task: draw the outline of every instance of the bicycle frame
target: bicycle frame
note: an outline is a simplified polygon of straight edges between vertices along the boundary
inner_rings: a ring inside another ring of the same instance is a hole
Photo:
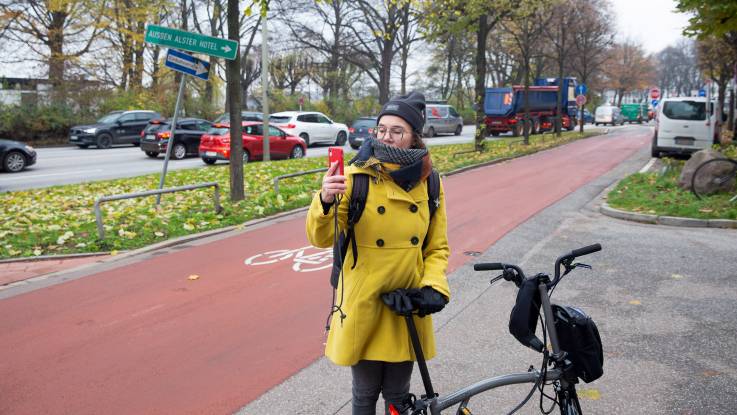
[[[436,395],[433,389],[415,325],[411,314],[405,317],[425,389],[425,397],[432,397],[429,401],[429,414],[434,415],[440,415],[441,411],[460,404],[459,413],[461,409],[468,405],[470,398],[478,394],[500,387],[526,383],[537,383],[542,375],[540,371],[536,370],[522,373],[502,375],[485,379],[441,397]],[[549,337],[553,352],[553,360],[561,356],[557,333],[553,321],[553,315],[548,292],[547,283],[542,281],[537,289],[540,289],[542,310],[545,318],[545,329]],[[563,375],[563,370],[556,368],[547,371],[544,382],[559,380],[563,383],[563,387],[568,387]]]
[[[414,322],[412,314],[404,315],[425,389],[426,394],[416,401],[413,408],[409,408],[409,414],[427,411],[432,415],[440,415],[441,411],[460,404],[457,414],[462,415],[469,402],[471,397],[496,388],[518,384],[529,383],[536,383],[541,381],[542,372],[538,370],[531,370],[525,373],[509,374],[485,379],[441,397],[434,392],[417,331]],[[577,264],[571,264],[576,257],[585,255],[602,249],[599,243],[575,250],[558,258],[555,263],[555,270],[554,279],[550,281],[549,276],[544,274],[538,274],[538,287],[545,324],[544,329],[550,342],[552,353],[550,357],[555,366],[551,369],[545,371],[545,377],[542,382],[558,381],[560,387],[558,391],[572,391],[573,397],[563,399],[558,403],[561,407],[573,405],[576,413],[580,415],[580,409],[575,392],[575,386],[576,380],[571,381],[565,373],[570,366],[566,366],[565,353],[561,351],[558,335],[555,325],[550,299],[549,292],[561,279],[560,266],[563,265],[566,271],[563,276],[575,268]],[[508,266],[503,264],[486,264],[493,266],[487,269],[501,269],[512,268],[517,271],[520,278],[525,279],[524,274],[519,267],[512,265]]]

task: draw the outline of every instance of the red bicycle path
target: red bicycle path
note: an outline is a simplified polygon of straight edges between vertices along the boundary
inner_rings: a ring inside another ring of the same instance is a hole
[[[221,414],[234,412],[322,356],[325,339],[323,329],[330,302],[328,271],[294,272],[292,259],[258,266],[244,264],[244,259],[272,250],[307,247],[303,214],[226,238],[22,294],[0,301],[0,414],[54,413],[85,414]],[[526,219],[618,165],[649,142],[649,132],[622,132],[581,140],[548,151],[445,177],[449,239],[451,250],[449,273],[467,261],[466,251],[483,251]]]

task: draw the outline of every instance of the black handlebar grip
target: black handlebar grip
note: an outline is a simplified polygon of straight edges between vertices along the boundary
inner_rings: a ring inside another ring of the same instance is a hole
[[[474,270],[477,271],[504,270],[504,264],[500,263],[476,263],[478,264],[474,264]]]
[[[596,244],[591,245],[577,249],[576,249],[571,252],[571,256],[576,257],[578,257],[590,254],[596,252],[600,251],[602,248],[600,244],[596,242]]]

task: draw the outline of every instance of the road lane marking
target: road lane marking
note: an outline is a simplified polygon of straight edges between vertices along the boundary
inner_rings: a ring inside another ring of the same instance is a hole
[[[650,169],[657,159],[655,158],[651,158],[651,159],[643,168],[639,170],[639,173],[645,173]]]
[[[71,172],[42,174],[38,175],[22,176],[15,175],[14,177],[0,178],[0,182],[5,181],[17,181],[17,179],[26,179],[35,178],[56,176],[75,175],[83,173],[101,172],[105,170],[101,169],[95,169],[93,170],[84,170]]]

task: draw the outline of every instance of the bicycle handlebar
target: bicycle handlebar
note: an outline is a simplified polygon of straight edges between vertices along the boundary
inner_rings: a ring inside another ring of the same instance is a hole
[[[478,271],[504,270],[504,264],[500,263],[476,263],[478,264],[474,264],[474,271]]]
[[[577,257],[587,255],[591,253],[597,252],[601,250],[602,249],[601,244],[597,243],[592,245],[591,245],[581,248],[573,250],[569,255],[573,257]]]

